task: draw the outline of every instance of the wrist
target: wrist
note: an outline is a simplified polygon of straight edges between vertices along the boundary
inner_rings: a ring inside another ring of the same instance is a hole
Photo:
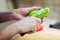
[[[12,13],[10,12],[0,12],[0,23],[13,20],[12,15]]]
[[[6,17],[8,21],[14,20],[13,16],[11,15],[14,13],[10,12],[7,12],[6,16],[8,17]]]

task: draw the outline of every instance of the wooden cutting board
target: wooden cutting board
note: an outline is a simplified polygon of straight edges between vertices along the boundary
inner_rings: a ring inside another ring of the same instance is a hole
[[[45,26],[44,30],[30,34],[27,34],[22,37],[23,36],[18,36],[13,40],[60,40],[60,30],[50,28],[46,28]]]

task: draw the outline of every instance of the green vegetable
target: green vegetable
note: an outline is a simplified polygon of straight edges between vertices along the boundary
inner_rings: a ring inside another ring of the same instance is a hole
[[[40,10],[34,10],[30,12],[29,16],[33,16],[38,18],[42,18],[49,15],[50,13],[50,9],[48,8],[44,8]]]

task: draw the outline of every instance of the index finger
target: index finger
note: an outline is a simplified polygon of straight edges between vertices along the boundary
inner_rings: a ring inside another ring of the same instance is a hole
[[[29,7],[30,11],[38,9],[41,9],[41,7],[35,6],[31,7]]]

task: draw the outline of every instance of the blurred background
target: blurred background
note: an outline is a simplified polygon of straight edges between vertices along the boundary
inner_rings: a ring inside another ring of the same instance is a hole
[[[52,23],[52,25],[60,22],[60,0],[0,0],[0,12],[8,11],[11,10],[19,8],[25,7],[38,6],[43,8],[48,7],[50,8],[51,12],[51,14],[46,18],[48,19],[45,19],[44,25],[45,27],[49,27],[49,25],[51,25]],[[0,29],[1,29],[15,22],[16,21],[8,21],[10,22],[1,23],[0,25]]]

